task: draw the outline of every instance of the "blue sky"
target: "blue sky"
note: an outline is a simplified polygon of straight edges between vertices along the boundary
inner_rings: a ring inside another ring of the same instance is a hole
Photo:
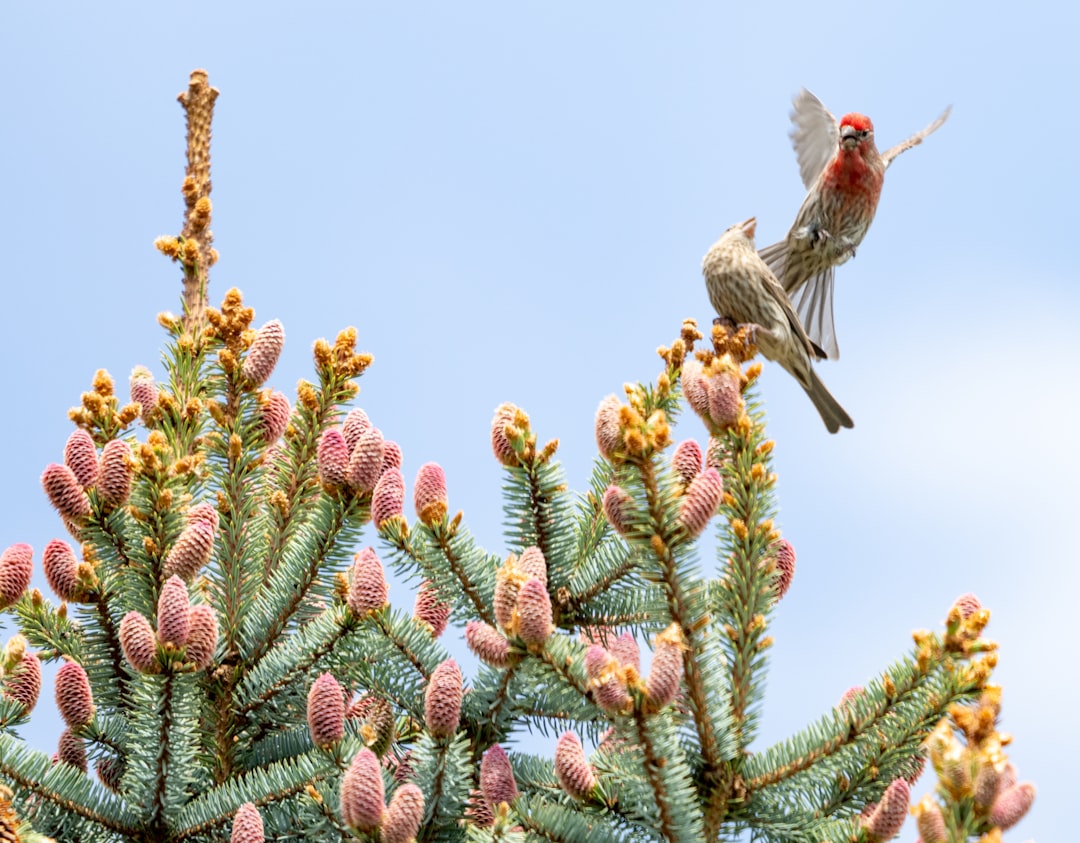
[[[136,363],[162,373],[156,312],[178,308],[179,274],[150,244],[180,228],[183,122],[175,97],[197,66],[221,89],[214,126],[214,233],[222,257],[212,276],[212,300],[238,285],[261,321],[282,318],[289,338],[274,384],[287,391],[310,372],[310,342],[352,323],[375,360],[358,400],[385,434],[403,446],[407,479],[428,459],[447,469],[452,501],[485,547],[502,550],[500,472],[489,451],[488,428],[494,406],[509,399],[528,410],[542,438],[558,436],[572,488],[584,488],[594,454],[592,416],[601,397],[659,372],[655,346],[673,340],[683,317],[711,320],[699,259],[726,226],[756,214],[760,246],[783,235],[804,195],[787,135],[790,97],[805,84],[838,115],[856,109],[872,116],[882,148],[908,136],[953,103],[950,122],[890,168],[878,217],[855,259],[839,271],[836,315],[842,358],[818,370],[857,427],[829,437],[798,385],[770,363],[761,382],[775,440],[782,528],[799,553],[796,581],[778,614],[761,747],[794,731],[909,647],[911,629],[938,625],[956,594],[973,590],[994,613],[989,633],[1000,642],[1005,724],[1021,776],[1040,787],[1035,812],[1007,839],[1050,838],[1065,826],[1078,741],[1065,706],[1080,689],[1067,660],[1078,576],[1068,525],[1075,519],[1080,458],[1075,237],[1077,12],[1064,4],[982,5],[916,3],[901,7],[724,4],[307,4],[222,4],[212,13],[191,5],[9,6],[0,35],[0,65],[5,77],[3,150],[5,273],[0,339],[9,408],[0,418],[0,441],[7,442],[0,547],[26,540],[38,551],[62,531],[37,482],[71,430],[66,414],[101,366],[123,383]],[[57,731],[45,696],[28,738],[51,751]],[[688,415],[675,435],[702,438],[703,429]]]

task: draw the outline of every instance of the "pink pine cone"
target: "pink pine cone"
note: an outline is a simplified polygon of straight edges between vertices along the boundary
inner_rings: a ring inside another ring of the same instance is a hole
[[[463,693],[463,679],[461,670],[453,659],[447,659],[438,666],[432,674],[425,692],[425,723],[430,733],[437,738],[446,738],[452,736],[457,730],[460,718]]]
[[[382,469],[384,473],[390,469],[400,469],[403,463],[403,456],[401,448],[399,444],[391,440],[384,440],[383,463]]]
[[[201,502],[190,507],[185,515],[189,524],[199,521],[207,522],[215,532],[219,525],[219,515],[215,506],[208,502]]]
[[[696,477],[689,486],[680,504],[678,522],[692,539],[701,534],[714,514],[722,499],[723,487],[721,476],[715,468],[708,468]]]
[[[885,791],[881,799],[869,817],[862,820],[869,834],[883,841],[892,839],[898,834],[908,814],[910,801],[910,787],[904,779],[899,778],[892,781]]]
[[[53,463],[47,466],[41,477],[42,485],[52,504],[64,518],[76,522],[90,514],[90,502],[72,469],[67,466]]]
[[[204,669],[211,664],[217,647],[218,637],[218,622],[216,613],[211,605],[201,604],[192,607],[189,614],[189,632],[186,652],[188,660],[194,663],[196,669]]]
[[[447,484],[444,470],[437,463],[429,462],[421,466],[417,475],[414,488],[414,503],[417,516],[424,524],[433,527],[443,521],[446,516],[448,508],[448,499]]]
[[[613,528],[620,534],[625,536],[630,532],[633,526],[633,518],[635,507],[633,500],[629,493],[617,485],[611,484],[605,491],[602,502],[602,507],[606,518]]]
[[[78,568],[79,562],[70,544],[58,539],[53,539],[45,547],[42,558],[42,566],[47,580],[50,586],[60,599],[71,602],[75,602],[84,596],[84,590],[78,578]]]
[[[518,458],[506,434],[506,427],[514,423],[518,409],[513,403],[503,403],[496,409],[491,428],[491,437],[492,449],[496,459],[504,466],[512,468],[520,465]]]
[[[966,619],[982,608],[981,602],[975,594],[969,592],[959,596],[954,602],[954,606],[958,608],[963,619]]]
[[[940,807],[927,795],[916,809],[916,819],[917,827],[922,843],[946,843],[948,834],[944,818]]]
[[[352,453],[360,436],[372,427],[370,420],[365,411],[359,408],[354,408],[347,415],[343,422],[341,431],[346,442],[350,454]]]
[[[414,619],[428,626],[431,630],[434,638],[439,638],[447,627],[451,611],[451,605],[440,600],[434,587],[429,580],[424,580],[421,584],[415,601],[413,615]]]
[[[55,698],[58,709],[64,721],[70,729],[77,730],[89,724],[94,716],[94,707],[92,693],[86,672],[78,663],[68,661],[58,669],[55,680]]]
[[[494,815],[490,806],[479,789],[472,789],[463,815],[470,824],[479,828],[491,828],[494,823]]]
[[[732,372],[722,372],[707,379],[707,388],[709,400],[709,417],[713,425],[722,429],[734,426],[742,415],[744,407],[744,403],[741,393],[741,384],[738,377]]]
[[[69,764],[85,774],[88,770],[87,757],[83,740],[72,734],[69,729],[64,729],[59,737],[57,756],[59,761]]]
[[[385,579],[383,565],[373,549],[368,547],[356,554],[352,574],[347,603],[353,614],[359,617],[380,609],[388,603],[388,586]]]
[[[117,756],[104,756],[95,762],[96,773],[103,786],[115,793],[120,793],[123,773],[123,764]]]
[[[543,554],[539,547],[531,546],[523,551],[518,558],[517,565],[528,576],[539,580],[546,586],[548,582],[547,564]]]
[[[796,565],[796,553],[790,542],[785,539],[780,539],[776,544],[774,549],[776,562],[776,575],[773,588],[776,602],[780,600],[787,594],[794,577]]]
[[[370,833],[375,832],[381,825],[385,808],[384,801],[384,787],[379,760],[371,750],[364,748],[357,753],[342,778],[340,794],[340,805],[342,817],[348,825],[360,831]]]
[[[497,622],[502,629],[509,632],[512,627],[520,589],[526,580],[525,575],[517,567],[512,555],[506,563],[496,572],[496,583],[493,596],[493,610]]]
[[[164,575],[168,577],[176,575],[187,581],[193,580],[201,568],[208,564],[213,553],[217,521],[217,512],[203,503],[189,510],[188,523],[167,555],[163,568]],[[214,516],[191,518],[196,509],[202,512],[212,511]]]
[[[523,585],[518,595],[517,603],[519,618],[519,626],[518,631],[521,638],[528,646],[541,647],[551,635],[553,615],[550,597],[544,584],[539,579],[531,578]]]
[[[620,426],[620,416],[622,404],[615,395],[609,395],[602,400],[597,411],[595,421],[595,436],[600,454],[606,459],[611,460],[623,449],[623,441]]]
[[[30,545],[23,543],[19,543],[9,547],[0,554],[0,611],[9,607],[18,601],[30,584],[32,573],[32,557],[33,551]]]
[[[622,633],[611,645],[608,652],[624,667],[631,667],[636,671],[640,671],[640,650],[636,640],[630,632]]]
[[[31,711],[35,706],[39,696],[42,684],[42,670],[40,661],[35,654],[27,651],[23,653],[22,657],[13,669],[0,679],[0,693],[7,697],[20,703],[23,707],[25,712]]]
[[[1007,830],[1019,823],[1029,810],[1033,803],[1036,793],[1035,786],[1028,781],[1008,787],[1000,793],[992,806],[989,817],[990,821],[1002,830]]]
[[[707,420],[709,412],[709,398],[707,382],[705,380],[701,363],[695,359],[686,359],[683,364],[680,379],[683,392],[688,404],[701,417]]]
[[[79,428],[72,432],[66,443],[64,453],[64,464],[70,468],[81,487],[85,489],[96,485],[99,471],[97,450],[92,437],[86,430]]]
[[[656,712],[673,702],[683,675],[683,637],[680,627],[676,624],[672,624],[656,637],[653,657],[649,675],[646,682],[646,694],[650,711]]]
[[[327,672],[320,675],[312,685],[307,698],[307,717],[312,743],[321,748],[329,748],[344,736],[345,702],[343,689],[333,675]]]
[[[346,482],[351,488],[360,493],[369,493],[373,491],[382,471],[383,453],[383,437],[378,429],[372,427],[361,433],[351,453],[347,470]]]
[[[672,469],[680,484],[685,488],[699,475],[702,469],[703,455],[700,445],[694,440],[685,440],[677,445],[673,453],[671,463]]]
[[[630,701],[625,682],[619,671],[619,663],[606,649],[599,645],[590,645],[585,653],[585,667],[594,700],[599,707],[609,712],[618,712],[625,708]]]
[[[467,644],[470,650],[487,665],[502,669],[510,666],[511,660],[510,643],[498,630],[481,621],[470,621],[466,624],[465,635]]]
[[[263,443],[267,445],[274,443],[284,434],[288,426],[292,410],[289,400],[285,394],[276,390],[272,390],[264,402],[260,402],[258,410],[258,426]]]
[[[335,427],[326,429],[321,435],[317,449],[317,464],[320,478],[323,483],[329,486],[341,486],[346,483],[349,458],[349,446],[341,430]]]
[[[160,593],[157,608],[158,639],[164,645],[171,645],[175,647],[182,647],[186,644],[190,630],[190,603],[186,585],[182,578],[174,574],[164,584]]]
[[[285,338],[284,328],[280,320],[270,320],[257,331],[243,363],[242,374],[249,383],[256,387],[262,385],[271,374],[280,356]]]
[[[388,520],[397,516],[403,516],[404,501],[406,492],[403,474],[398,468],[391,468],[384,471],[375,485],[372,497],[371,510],[372,521],[378,529]]]
[[[150,371],[144,367],[138,365],[132,372],[129,381],[131,402],[140,405],[141,417],[145,425],[150,419],[151,415],[157,404],[158,392],[156,384]]]
[[[133,669],[141,673],[149,672],[154,668],[156,660],[156,643],[154,631],[149,621],[139,611],[130,611],[122,618],[119,629],[119,639],[124,656]]]
[[[555,772],[560,783],[565,791],[574,798],[580,800],[587,798],[597,786],[596,777],[586,757],[580,740],[574,732],[567,731],[558,739],[555,755]]]
[[[265,843],[263,821],[260,812],[252,802],[245,802],[237,811],[234,818],[230,838],[230,843]]]
[[[416,784],[406,783],[399,787],[394,793],[384,816],[380,836],[380,843],[408,843],[416,838],[424,813],[425,805],[423,793]]]
[[[518,790],[511,765],[506,752],[499,744],[494,744],[483,754],[480,771],[480,782],[483,795],[487,802],[494,808],[501,803],[511,803],[518,795]]]
[[[109,508],[114,508],[126,502],[130,498],[133,470],[131,448],[124,440],[112,440],[104,446],[101,454],[97,487],[100,498]]]

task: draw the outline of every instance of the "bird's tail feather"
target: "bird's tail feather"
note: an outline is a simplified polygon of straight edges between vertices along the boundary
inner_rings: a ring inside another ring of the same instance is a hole
[[[851,418],[844,409],[829,392],[821,380],[812,368],[808,368],[808,384],[804,385],[805,390],[816,408],[830,433],[836,433],[841,427],[850,428],[854,426]]]

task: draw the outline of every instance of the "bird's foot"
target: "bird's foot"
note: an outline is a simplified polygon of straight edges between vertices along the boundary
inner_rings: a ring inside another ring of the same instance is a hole
[[[713,325],[726,328],[730,333],[734,333],[737,329],[737,324],[730,316],[718,316],[713,319]]]

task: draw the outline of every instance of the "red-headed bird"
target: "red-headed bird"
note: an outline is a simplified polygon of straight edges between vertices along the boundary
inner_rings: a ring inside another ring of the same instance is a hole
[[[760,254],[790,297],[808,335],[832,360],[839,357],[833,318],[834,268],[853,257],[873,220],[881,192],[885,170],[899,154],[920,143],[943,124],[950,114],[950,106],[929,126],[880,154],[876,148],[872,121],[864,115],[850,112],[837,121],[816,96],[804,88],[793,100],[791,136],[804,185],[809,191],[785,240],[762,249]]]
[[[787,296],[774,276],[755,250],[753,240],[756,222],[753,217],[743,223],[730,227],[712,247],[703,259],[703,272],[711,303],[720,317],[728,317],[738,323],[754,325],[755,342],[765,357],[778,363],[798,381],[815,405],[829,432],[834,433],[841,427],[854,427],[851,418],[828,391],[811,366],[811,359],[823,355],[809,340]]]

